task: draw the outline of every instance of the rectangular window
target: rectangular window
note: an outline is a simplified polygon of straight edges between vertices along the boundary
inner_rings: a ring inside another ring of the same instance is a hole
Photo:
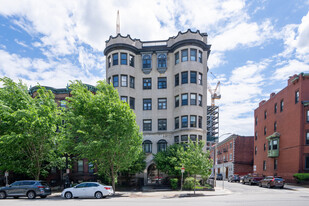
[[[151,89],[151,85],[152,81],[151,83],[151,78],[143,78],[143,88],[144,90],[149,89]]]
[[[121,100],[122,102],[126,102],[127,104],[128,98],[127,96],[121,96]]]
[[[198,127],[201,128],[202,128],[202,116],[199,116],[198,119]]]
[[[307,110],[306,113],[306,120],[308,124],[309,122],[309,110]]]
[[[112,67],[111,66],[111,56],[109,56],[108,59],[108,68]]]
[[[152,120],[143,120],[143,131],[151,131],[152,129]]]
[[[274,132],[276,132],[277,128],[277,122],[274,122]]]
[[[255,146],[255,156],[257,153],[257,146]]]
[[[182,72],[181,75],[181,79],[182,77],[181,82],[183,84],[187,84],[188,82],[188,72]]]
[[[202,106],[202,95],[199,95],[198,98],[198,105],[201,106]]]
[[[134,67],[134,56],[133,55],[129,55],[129,65],[133,67]]]
[[[190,83],[195,83],[196,85],[197,81],[197,72],[193,71],[190,71]]]
[[[112,83],[111,82],[111,77],[109,77],[108,80],[108,84]]]
[[[175,77],[175,87],[179,85],[179,74],[176,74]]]
[[[295,94],[295,103],[298,103],[299,101],[299,91],[296,91]]]
[[[266,144],[264,142],[264,151],[266,151]]]
[[[201,141],[202,141],[202,135],[198,135],[198,140]]]
[[[266,125],[264,128],[264,135],[266,135],[267,131]]]
[[[278,148],[278,141],[277,140],[273,140],[272,142],[273,146],[272,144],[273,150],[277,150]]]
[[[197,61],[197,50],[195,49],[190,49],[190,61]]]
[[[116,53],[112,55],[113,59],[113,65],[118,65],[118,53]]]
[[[184,49],[186,50],[181,50],[181,58],[182,62],[184,62],[188,61],[188,49]]]
[[[268,150],[272,150],[272,141],[268,141],[268,148],[269,146]]]
[[[199,73],[198,78],[198,84],[201,85],[203,84],[202,79],[202,75],[203,74]]]
[[[203,52],[199,51],[199,62],[202,63],[202,53]]]
[[[277,170],[278,160],[276,159],[274,159],[274,170]]]
[[[179,142],[179,136],[174,136],[174,141],[177,145]]]
[[[230,153],[230,161],[232,161],[232,153]]]
[[[255,132],[255,140],[259,139],[258,138],[258,134],[259,133]]]
[[[179,107],[179,95],[178,95],[176,96],[175,97],[175,107]]]
[[[127,54],[125,53],[121,53],[121,65],[127,65]]]
[[[128,76],[126,75],[121,75],[121,87],[127,87],[128,85]]]
[[[130,108],[134,110],[135,108],[135,98],[131,97],[130,98]]]
[[[175,129],[179,129],[179,117],[175,117]]]
[[[276,115],[277,111],[277,103],[275,103],[274,108],[274,112]]]
[[[190,105],[196,105],[197,103],[197,94],[193,93],[191,93],[190,96]]]
[[[131,76],[130,77],[130,88],[135,88],[135,78]]]
[[[113,78],[113,85],[114,87],[118,87],[119,86],[119,82],[118,75],[114,75]]]
[[[78,160],[78,172],[83,172],[84,170],[84,164],[83,160]]]
[[[167,130],[167,119],[158,119],[158,129],[159,131],[166,130]]]
[[[167,98],[159,98],[158,101],[158,110],[166,110],[167,108]]]
[[[197,116],[195,115],[191,115],[190,118],[190,127],[196,127],[197,120]]]
[[[264,119],[267,119],[267,111],[264,111]]]
[[[181,142],[183,143],[187,143],[188,141],[188,135],[181,135]]]
[[[258,121],[258,117],[255,117],[255,124],[257,127]]]
[[[89,163],[88,166],[88,172],[90,173],[94,173],[94,165],[91,163]]]
[[[148,55],[144,55],[143,58],[143,68],[148,69],[146,68],[151,68],[151,55],[147,54]]]
[[[195,135],[191,134],[190,136],[190,140],[194,142],[198,141],[197,140],[197,135]]]
[[[284,104],[284,100],[281,100],[280,105],[280,112],[284,111],[283,110]]]
[[[150,99],[143,99],[143,110],[151,110],[152,108],[152,100]]]
[[[188,126],[188,116],[182,116],[181,119],[182,123],[181,121],[181,127],[183,128],[187,128]]]
[[[309,131],[307,131],[306,134],[306,145],[309,145]]]
[[[175,54],[175,65],[179,63],[179,52],[178,52],[176,53]]]
[[[166,68],[166,55],[164,54],[159,54],[157,60],[158,64],[158,68]]]
[[[264,159],[263,164],[263,170],[266,171],[266,161]]]
[[[233,145],[232,141],[230,144],[230,149],[232,149]]]
[[[158,89],[166,89],[167,87],[167,78],[165,77],[158,77]]]
[[[305,169],[309,169],[309,156],[308,156],[306,157],[305,158]]]
[[[182,94],[182,106],[187,105],[188,105],[188,94]]]

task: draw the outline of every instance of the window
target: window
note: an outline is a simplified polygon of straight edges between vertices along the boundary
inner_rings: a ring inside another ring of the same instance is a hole
[[[152,120],[143,120],[143,131],[152,131]]]
[[[281,100],[280,105],[280,112],[284,111],[283,110],[284,104],[284,100]]]
[[[191,115],[190,118],[190,127],[196,127],[197,117],[196,115]]]
[[[187,105],[188,105],[188,94],[182,94],[182,106]]]
[[[152,153],[152,142],[149,140],[145,140],[143,143],[143,149],[145,153]]]
[[[121,96],[121,101],[123,102],[127,102],[128,101],[128,97],[126,96]]]
[[[151,89],[151,78],[143,78],[143,88],[144,90],[149,89]]]
[[[133,67],[134,67],[134,56],[133,55],[129,55],[129,65]]]
[[[277,150],[278,148],[278,141],[277,140],[273,140],[272,143],[273,150]]]
[[[258,117],[255,117],[255,124],[257,127],[258,121]]]
[[[197,135],[195,135],[191,134],[190,136],[190,140],[194,142],[198,141],[197,140]]]
[[[183,128],[187,128],[188,126],[188,116],[182,116],[181,119],[181,125],[182,123],[181,127]]]
[[[158,119],[158,129],[159,131],[166,130],[167,130],[167,119]]]
[[[274,170],[277,170],[278,160],[276,159],[274,159]]]
[[[264,135],[266,135],[267,131],[266,125],[264,128]]]
[[[309,131],[307,131],[306,134],[306,145],[309,145]]]
[[[266,171],[266,161],[264,159],[263,164],[263,170]]]
[[[127,65],[127,54],[125,53],[121,53],[121,65]]]
[[[152,100],[150,99],[143,99],[143,110],[151,110],[152,108]]]
[[[188,135],[181,135],[181,143],[187,143],[188,141]]]
[[[202,79],[202,75],[203,74],[199,73],[198,78],[198,84],[201,85],[203,84]]]
[[[184,62],[188,61],[188,49],[184,49],[186,50],[182,50],[181,53],[181,58],[182,62]]]
[[[135,88],[135,78],[131,76],[130,77],[130,88]]]
[[[143,68],[151,68],[151,56],[149,55],[144,55],[143,58]]]
[[[158,77],[158,89],[166,89],[167,87],[167,78],[165,77]]]
[[[108,59],[108,68],[112,67],[111,66],[111,56],[109,56]]]
[[[179,52],[178,52],[176,53],[175,54],[175,65],[179,63]]]
[[[274,122],[274,132],[278,131],[277,130],[277,122]]]
[[[195,83],[196,85],[197,81],[197,72],[193,71],[190,71],[190,83]]]
[[[112,83],[111,82],[111,77],[109,77],[108,80],[108,84]]]
[[[230,144],[230,149],[232,149],[233,145],[232,141]]]
[[[259,133],[255,132],[255,140],[259,139],[258,138],[258,134]]]
[[[198,127],[201,128],[202,128],[202,116],[199,116],[198,119]]]
[[[198,105],[201,106],[202,106],[202,95],[199,95],[198,98]]]
[[[176,74],[175,77],[175,87],[179,85],[179,74]]]
[[[121,75],[121,87],[127,87],[128,85],[128,76],[126,75]]]
[[[157,152],[164,151],[166,151],[167,145],[167,141],[162,139],[158,141],[157,146]]]
[[[135,109],[135,98],[131,97],[130,98],[130,107],[131,109]]]
[[[306,121],[309,122],[309,110],[307,110],[306,113]]]
[[[175,129],[179,129],[179,117],[175,117]]]
[[[181,79],[182,77],[181,82],[183,84],[187,84],[188,82],[188,72],[182,72],[181,75]]]
[[[197,50],[195,49],[190,49],[190,61],[197,61]]]
[[[202,53],[203,52],[199,51],[199,62],[202,63]]]
[[[167,98],[159,98],[158,101],[158,110],[166,110],[167,108]]]
[[[78,160],[78,172],[83,172],[84,170],[84,164],[83,160]]]
[[[268,146],[269,146],[268,150],[272,150],[272,141],[268,141]]]
[[[257,146],[255,146],[255,156],[257,153]]]
[[[175,107],[179,107],[179,95],[178,95],[176,96],[175,97]]]
[[[166,68],[166,55],[164,54],[159,54],[158,59],[158,68]]]
[[[88,172],[90,173],[94,173],[94,165],[92,163],[88,163]]]
[[[298,103],[299,101],[299,91],[296,91],[295,94],[295,103]]]
[[[113,59],[113,65],[118,65],[118,53],[116,53],[112,55]]]
[[[202,135],[198,135],[198,140],[201,141],[202,141]]]
[[[230,153],[230,161],[232,161],[232,153]]]
[[[179,136],[174,136],[174,141],[177,145],[179,142]]]
[[[275,103],[274,108],[274,112],[276,115],[277,111],[277,103]]]
[[[119,86],[119,82],[118,75],[114,75],[113,78],[113,85],[114,87],[118,87]]]
[[[191,93],[190,96],[190,105],[196,105],[197,104],[197,100],[196,97],[197,99],[197,94],[193,93]]]
[[[267,111],[264,111],[264,119],[267,119]]]
[[[309,156],[308,156],[306,157],[305,158],[305,169],[309,169]]]

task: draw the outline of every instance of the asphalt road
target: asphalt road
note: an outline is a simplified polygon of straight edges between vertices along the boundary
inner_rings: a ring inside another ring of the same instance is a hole
[[[243,185],[238,183],[231,183],[225,182],[223,191],[222,185],[222,181],[218,181],[217,185],[216,192],[204,192],[204,196],[192,197],[182,197],[178,195],[181,193],[165,192],[135,193],[124,193],[121,195],[104,199],[75,199],[69,200],[63,199],[58,196],[53,196],[43,199],[38,198],[34,200],[29,200],[25,198],[15,199],[9,198],[4,200],[0,200],[0,206],[63,206],[94,206],[98,205],[121,206],[130,206],[149,205],[163,206],[167,205],[171,206],[173,205],[177,206],[198,205],[202,206],[205,205],[217,206],[222,205],[245,206],[258,205],[265,206],[269,205],[274,206],[309,206],[309,188],[291,187],[284,189],[269,189],[256,186]]]

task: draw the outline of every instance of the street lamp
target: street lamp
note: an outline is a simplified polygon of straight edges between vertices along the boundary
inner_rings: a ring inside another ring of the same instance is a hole
[[[217,150],[216,152],[217,148],[217,145],[220,137],[224,136],[225,135],[229,135],[232,133],[225,133],[221,135],[217,138],[217,142],[215,138],[215,141],[214,156],[214,161],[213,165],[214,171],[214,187],[216,187],[216,168],[217,162],[216,164],[217,154]]]

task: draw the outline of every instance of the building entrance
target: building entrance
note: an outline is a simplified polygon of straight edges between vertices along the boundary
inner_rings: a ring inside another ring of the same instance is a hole
[[[162,177],[160,175],[159,171],[154,163],[150,165],[147,170],[147,184],[161,184],[161,181]]]

